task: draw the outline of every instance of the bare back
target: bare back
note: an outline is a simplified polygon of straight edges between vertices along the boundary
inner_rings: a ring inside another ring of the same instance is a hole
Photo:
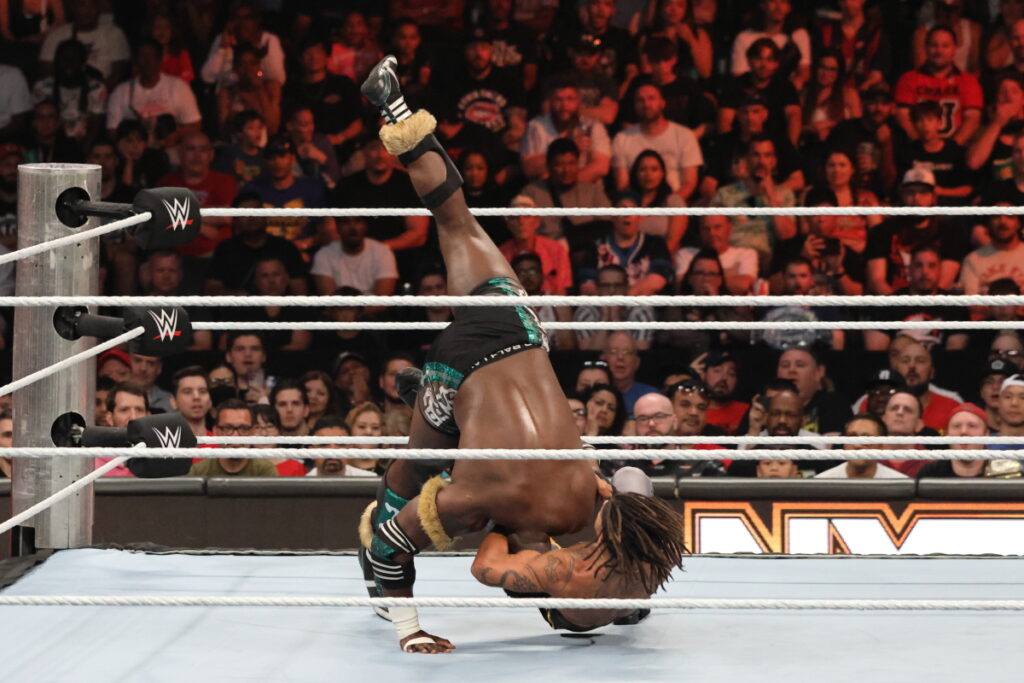
[[[459,448],[579,448],[581,442],[567,402],[544,350],[534,349],[505,358],[476,370],[461,387],[455,402],[455,415],[461,430]],[[577,532],[592,522],[597,483],[591,464],[584,460],[522,460],[516,461],[457,461],[452,473],[453,483],[470,485],[491,502],[490,516],[497,523],[517,530],[536,530],[552,535]]]

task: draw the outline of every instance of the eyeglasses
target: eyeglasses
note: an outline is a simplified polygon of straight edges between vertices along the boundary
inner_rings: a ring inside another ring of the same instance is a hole
[[[577,417],[586,417],[586,410],[582,408],[578,409],[574,409],[572,410],[572,414]]]
[[[265,425],[260,425],[253,427],[251,431],[257,434],[262,435],[275,434],[278,430],[277,426],[272,425],[269,424]]]
[[[236,434],[241,435],[245,435],[249,434],[253,431],[253,427],[248,425],[221,425],[217,424],[217,429],[226,435]]]
[[[892,395],[898,393],[898,390],[894,387],[883,385],[868,389],[867,393],[874,395]]]
[[[583,362],[582,367],[584,369],[599,369],[608,370],[609,367],[606,361],[600,360],[589,360]]]
[[[210,378],[209,383],[211,387],[222,386],[234,386],[234,380],[231,378]]]
[[[1000,358],[1016,358],[1022,356],[1021,351],[1014,349],[1010,349],[1008,350],[993,350],[989,352],[989,359]]]
[[[628,357],[636,355],[636,351],[628,349],[609,349],[604,352],[604,354],[613,357]]]
[[[661,422],[665,421],[673,417],[673,415],[664,413],[658,413],[651,415],[635,415],[635,422],[644,423],[652,421]]]

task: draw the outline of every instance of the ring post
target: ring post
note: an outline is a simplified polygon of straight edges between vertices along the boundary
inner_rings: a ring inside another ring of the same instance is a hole
[[[84,188],[93,199],[100,196],[101,170],[98,165],[72,164],[29,164],[19,166],[18,189],[18,249],[28,247],[96,226],[99,222],[94,218],[79,228],[69,228],[58,220],[56,213],[57,197],[70,187]],[[80,414],[91,425],[94,418],[95,361],[91,359],[22,388],[13,394],[14,446],[53,446],[51,427],[58,417],[71,411]],[[70,296],[99,294],[99,241],[92,239],[42,253],[17,262],[16,296]],[[30,553],[34,547],[56,549],[81,547],[92,543],[93,487],[89,486],[12,530],[14,554]],[[55,307],[18,307],[14,320],[13,367],[15,376],[23,376],[49,366],[95,344],[91,337],[68,342],[55,332],[54,324]],[[92,459],[55,457],[40,459],[17,458],[13,462],[12,502],[15,515],[94,470]]]

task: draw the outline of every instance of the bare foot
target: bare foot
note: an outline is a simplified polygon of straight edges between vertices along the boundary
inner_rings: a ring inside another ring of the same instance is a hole
[[[400,645],[403,651],[410,653],[432,654],[443,653],[449,653],[456,648],[450,641],[444,638],[432,635],[421,630],[404,638],[400,641]]]

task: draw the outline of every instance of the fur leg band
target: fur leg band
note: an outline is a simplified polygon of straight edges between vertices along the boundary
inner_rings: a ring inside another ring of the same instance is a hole
[[[396,155],[404,165],[408,166],[426,153],[433,151],[441,157],[446,166],[446,180],[436,188],[420,197],[425,207],[432,210],[444,203],[462,184],[463,180],[456,166],[433,134],[436,127],[436,120],[427,110],[419,110],[410,117],[396,123],[383,126],[378,134],[390,153]]]
[[[418,507],[418,514],[420,523],[424,531],[430,539],[437,551],[445,551],[449,549],[459,538],[451,538],[445,531],[437,510],[437,495],[441,488],[448,485],[447,481],[440,476],[436,476],[426,482],[420,492]]]

